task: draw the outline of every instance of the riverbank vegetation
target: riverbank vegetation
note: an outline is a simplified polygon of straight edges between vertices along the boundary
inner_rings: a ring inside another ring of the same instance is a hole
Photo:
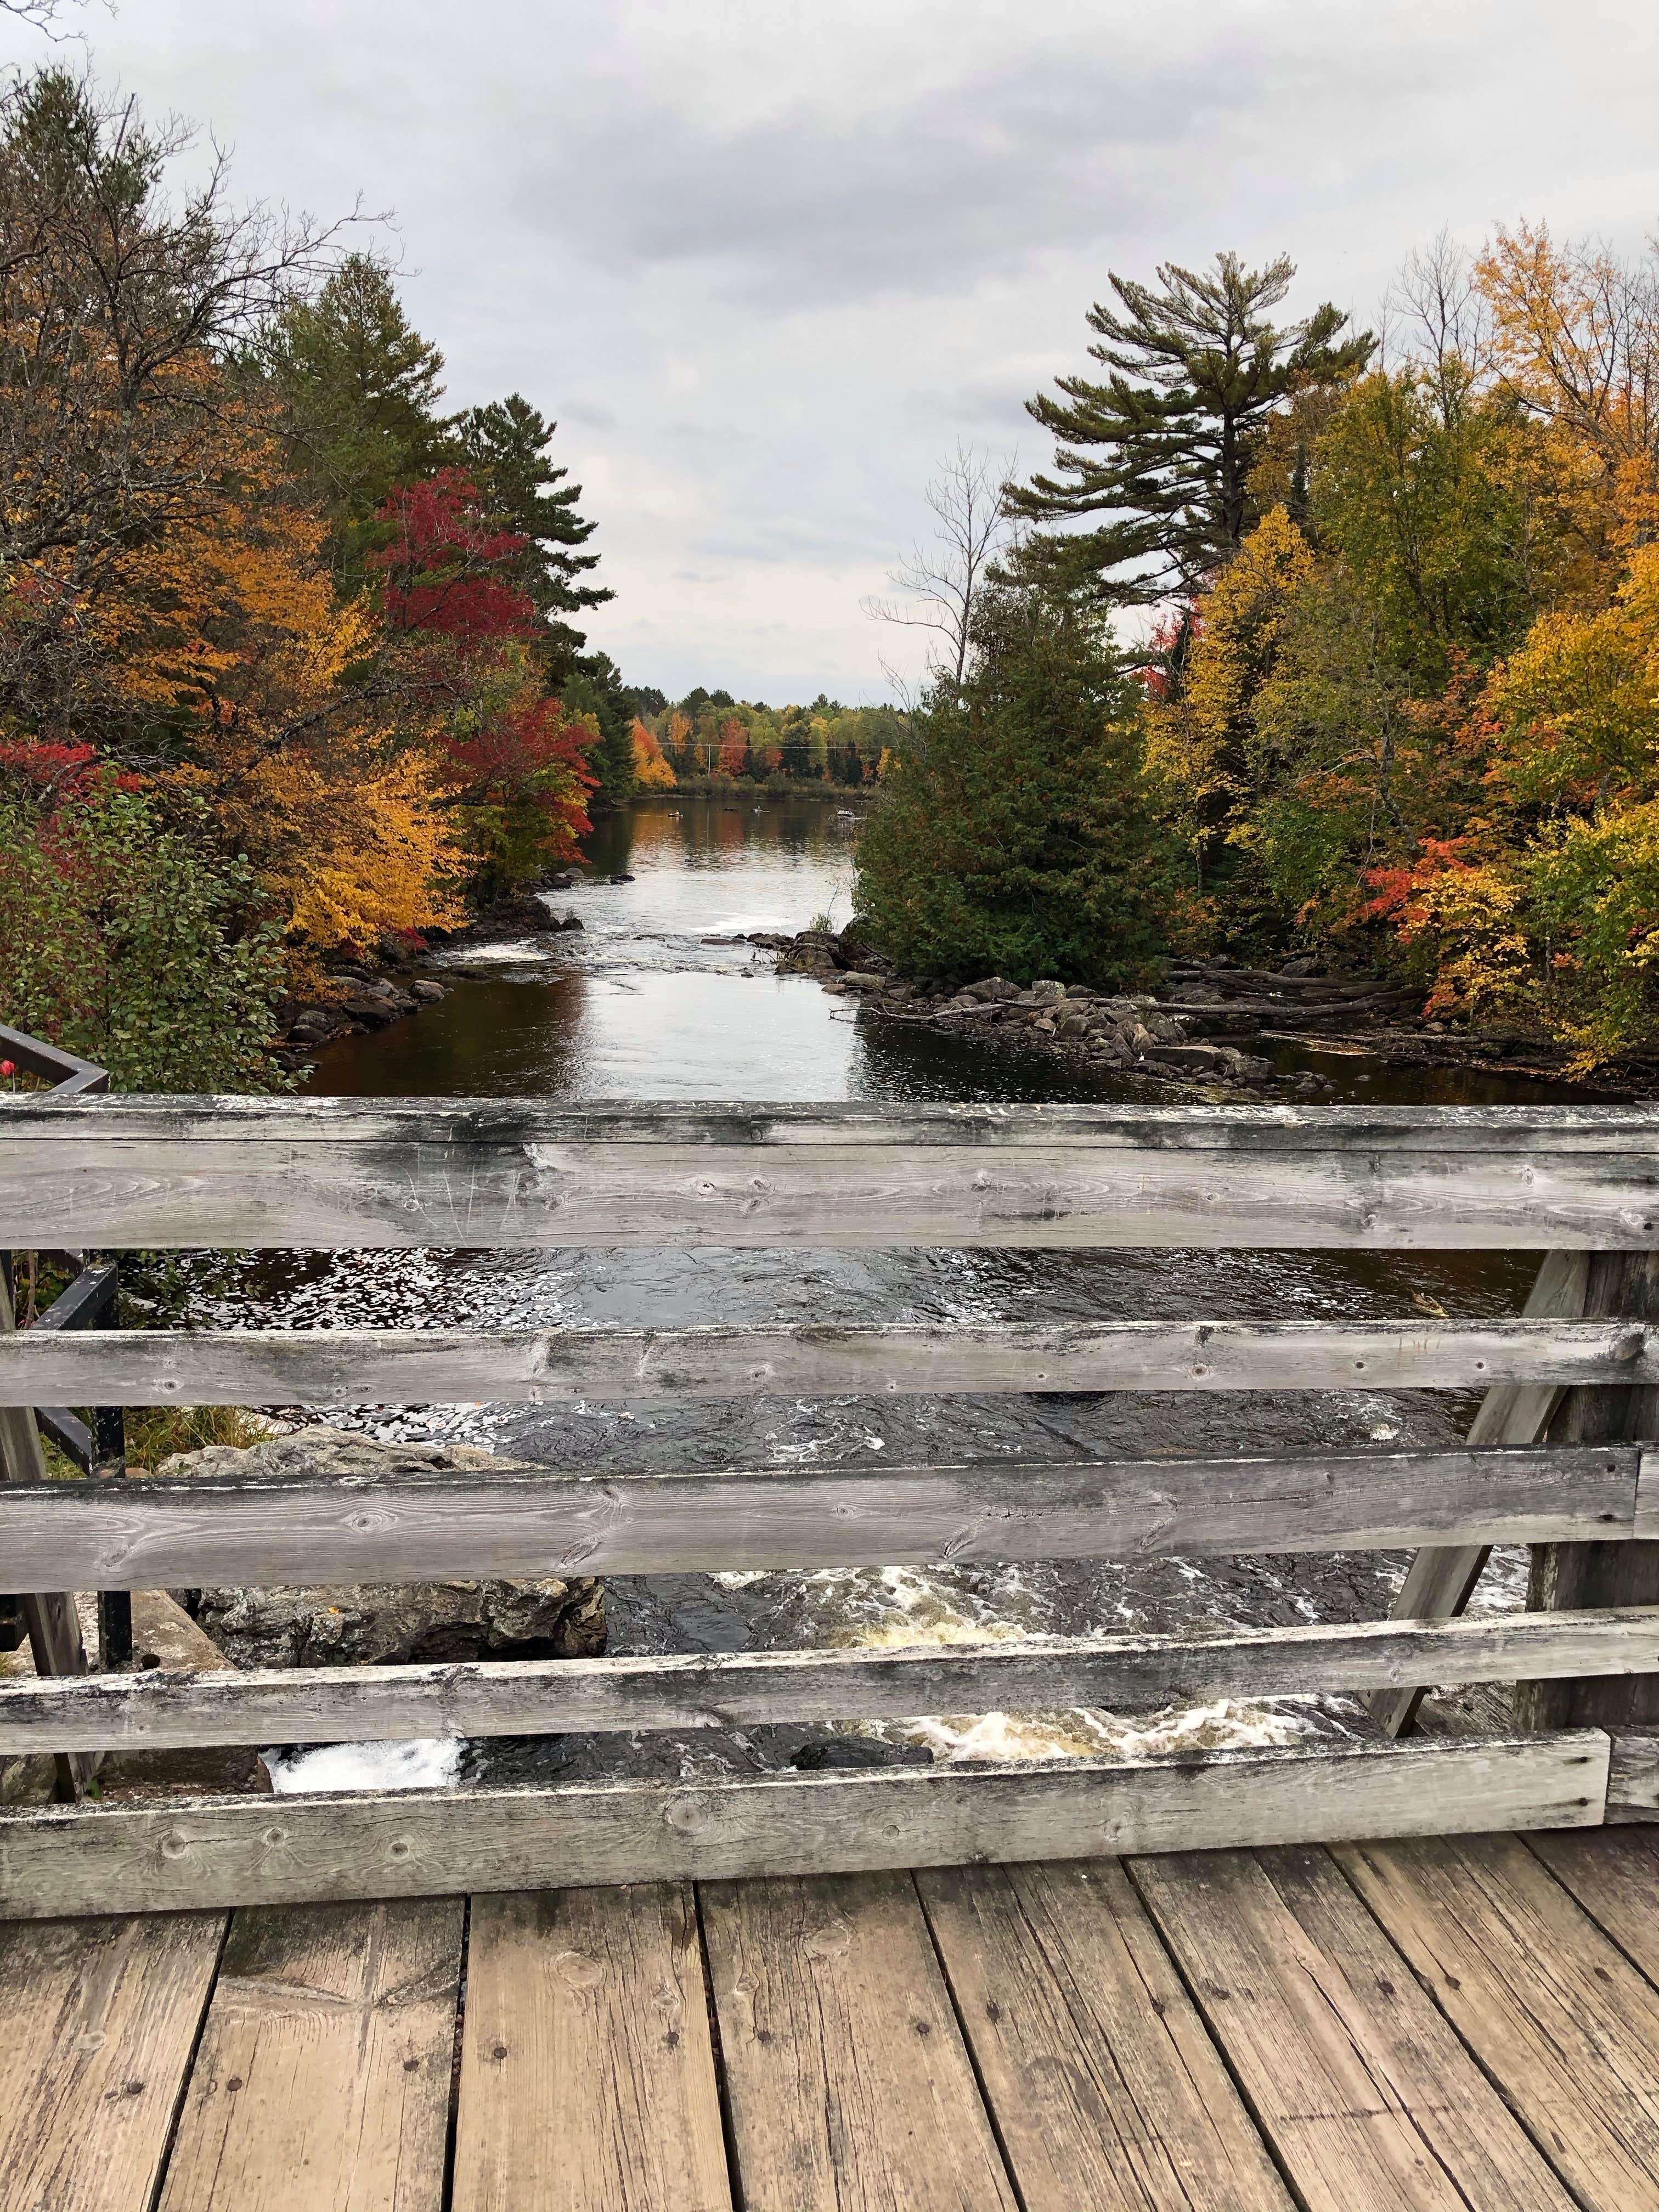
[[[524,396],[446,414],[440,351],[409,325],[392,270],[335,229],[233,204],[222,161],[194,162],[188,136],[56,68],[14,83],[0,106],[0,456],[9,493],[0,514],[0,996],[10,1018],[109,1064],[118,1084],[254,1086],[280,1079],[264,1047],[281,994],[311,988],[331,957],[445,927],[575,854],[591,795],[611,776],[631,788],[633,698],[605,655],[586,653],[580,616],[611,595],[598,580],[580,489],[551,456],[555,426]]]
[[[1380,339],[1322,307],[1298,322],[1274,319],[1295,273],[1288,261],[1254,272],[1224,254],[1208,272],[1164,268],[1154,287],[1113,277],[1113,303],[1091,313],[1099,376],[1069,376],[1030,410],[1060,441],[1054,468],[1009,491],[1003,513],[1015,532],[978,599],[963,678],[941,667],[861,848],[860,908],[878,942],[913,969],[1030,976],[1038,961],[1085,981],[1122,980],[1147,951],[1263,963],[1299,953],[1419,984],[1429,1012],[1452,1024],[1504,1026],[1553,1042],[1581,1070],[1659,1043],[1659,258],[1630,261],[1522,226],[1468,259],[1445,240],[1407,264]],[[1084,690],[1055,675],[1083,635],[1118,680]],[[1073,887],[1100,872],[1115,884],[1112,919],[1096,924]],[[1036,811],[1001,809],[975,779],[981,754]],[[1032,672],[1010,698],[1011,648]],[[1110,792],[1109,828],[1082,829]]]

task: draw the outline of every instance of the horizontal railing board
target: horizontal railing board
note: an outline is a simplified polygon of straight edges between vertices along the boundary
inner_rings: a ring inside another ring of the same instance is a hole
[[[1659,1104],[1399,1105],[1003,1103],[915,1102],[553,1101],[537,1097],[264,1097],[247,1095],[120,1094],[89,1105],[23,1095],[0,1101],[0,1112],[19,1140],[94,1130],[119,1140],[156,1139],[189,1142],[228,1135],[307,1143],[417,1144],[425,1147],[465,1139],[758,1146],[934,1145],[1001,1147],[1051,1144],[1270,1152],[1310,1139],[1322,1146],[1395,1147],[1637,1152],[1659,1149]]]
[[[1659,1235],[1659,1113],[1641,1108],[1391,1109],[1010,1107],[550,1106],[531,1101],[179,1100],[40,1101],[0,1101],[0,1243],[158,1247],[954,1245],[1636,1249]]]
[[[1628,1385],[1659,1383],[1659,1336],[1630,1320],[1438,1322],[1413,1320],[1369,1322],[957,1322],[633,1330],[352,1329],[204,1332],[121,1331],[9,1338],[0,1350],[0,1405],[98,1402],[130,1405],[532,1402],[659,1395],[715,1397],[814,1392],[884,1395],[895,1393],[1459,1389],[1499,1383]]]
[[[1609,1738],[1591,1729],[1519,1738],[1249,1751],[1139,1765],[1085,1761],[1039,1768],[900,1770],[672,1785],[637,1783],[523,1790],[232,1798],[0,1814],[0,1916],[27,1918],[833,1872],[1599,1825],[1606,1808]]]
[[[1659,1607],[1599,1612],[1511,1614],[1443,1621],[1328,1624],[1200,1637],[1033,1638],[979,1647],[777,1651],[179,1674],[157,1671],[17,1681],[0,1686],[0,1756],[63,1749],[161,1749],[204,1746],[744,1728],[787,1722],[893,1719],[931,1714],[1088,1708],[1146,1710],[1218,1697],[1287,1698],[1423,1684],[1616,1675],[1659,1671]]]
[[[1407,1547],[1426,1543],[1545,1542],[1628,1537],[1635,1522],[1640,1449],[1634,1444],[1036,1464],[1002,1462],[915,1468],[802,1468],[659,1475],[467,1474],[228,1483],[192,1480],[53,1484],[0,1490],[0,1556],[20,1588],[94,1589],[414,1581],[455,1577],[630,1573]]]

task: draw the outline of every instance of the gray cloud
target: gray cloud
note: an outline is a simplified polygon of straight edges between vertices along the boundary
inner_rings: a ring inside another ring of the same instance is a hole
[[[921,488],[958,434],[1035,465],[1048,457],[1024,399],[1085,359],[1083,314],[1113,268],[1145,274],[1158,259],[1294,252],[1302,305],[1328,295],[1368,319],[1395,264],[1444,222],[1471,240],[1522,213],[1634,244],[1659,216],[1659,146],[1651,130],[1659,20],[1621,0],[1584,0],[1569,14],[1538,0],[1211,0],[1179,15],[1118,0],[492,0],[463,17],[435,0],[125,0],[112,23],[90,22],[100,65],[155,106],[198,114],[234,143],[242,188],[317,207],[396,204],[412,313],[444,347],[457,404],[518,386],[560,422],[559,454],[582,483],[616,601],[594,615],[591,634],[637,677],[678,692],[699,681],[770,697],[881,695],[880,660],[906,634],[874,631],[858,606],[926,521]],[[45,49],[0,16],[0,56]]]

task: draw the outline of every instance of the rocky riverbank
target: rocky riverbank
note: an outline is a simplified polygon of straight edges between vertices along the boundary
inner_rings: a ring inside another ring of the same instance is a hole
[[[812,975],[831,993],[851,996],[893,1019],[982,1034],[1001,1033],[1172,1096],[1319,1097],[1334,1085],[1307,1067],[1282,1071],[1267,1054],[1279,1048],[1356,1051],[1396,1066],[1478,1066],[1490,1073],[1559,1083],[1567,1080],[1559,1054],[1536,1038],[1498,1026],[1471,1033],[1423,1017],[1421,991],[1373,976],[1334,974],[1307,955],[1273,970],[1244,968],[1225,960],[1170,964],[1151,992],[1115,994],[1042,979],[1024,988],[997,975],[964,985],[901,978],[851,927],[840,933],[811,929],[792,936],[757,934],[750,940],[777,953],[779,972]],[[1598,1076],[1593,1095],[1607,1099],[1646,1095],[1652,1082],[1631,1068],[1612,1081]]]
[[[279,1009],[280,1033],[272,1048],[278,1060],[291,1068],[301,1067],[313,1050],[335,1038],[380,1030],[446,998],[449,986],[432,972],[431,953],[491,941],[507,931],[542,937],[580,931],[584,925],[574,913],[560,915],[535,891],[498,901],[455,931],[433,931],[410,943],[385,942],[372,954],[329,966],[311,995],[289,1000]],[[562,871],[547,879],[544,890],[568,890],[580,878],[576,871]]]

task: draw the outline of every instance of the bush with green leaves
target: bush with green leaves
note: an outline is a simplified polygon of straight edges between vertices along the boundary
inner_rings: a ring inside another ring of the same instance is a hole
[[[113,1087],[122,1091],[250,1092],[283,1089],[290,1080],[267,1049],[283,975],[280,929],[260,915],[258,884],[249,865],[212,848],[205,808],[173,798],[166,805],[105,775],[76,781],[66,794],[44,794],[24,779],[0,778],[0,1019],[108,1068]]]

